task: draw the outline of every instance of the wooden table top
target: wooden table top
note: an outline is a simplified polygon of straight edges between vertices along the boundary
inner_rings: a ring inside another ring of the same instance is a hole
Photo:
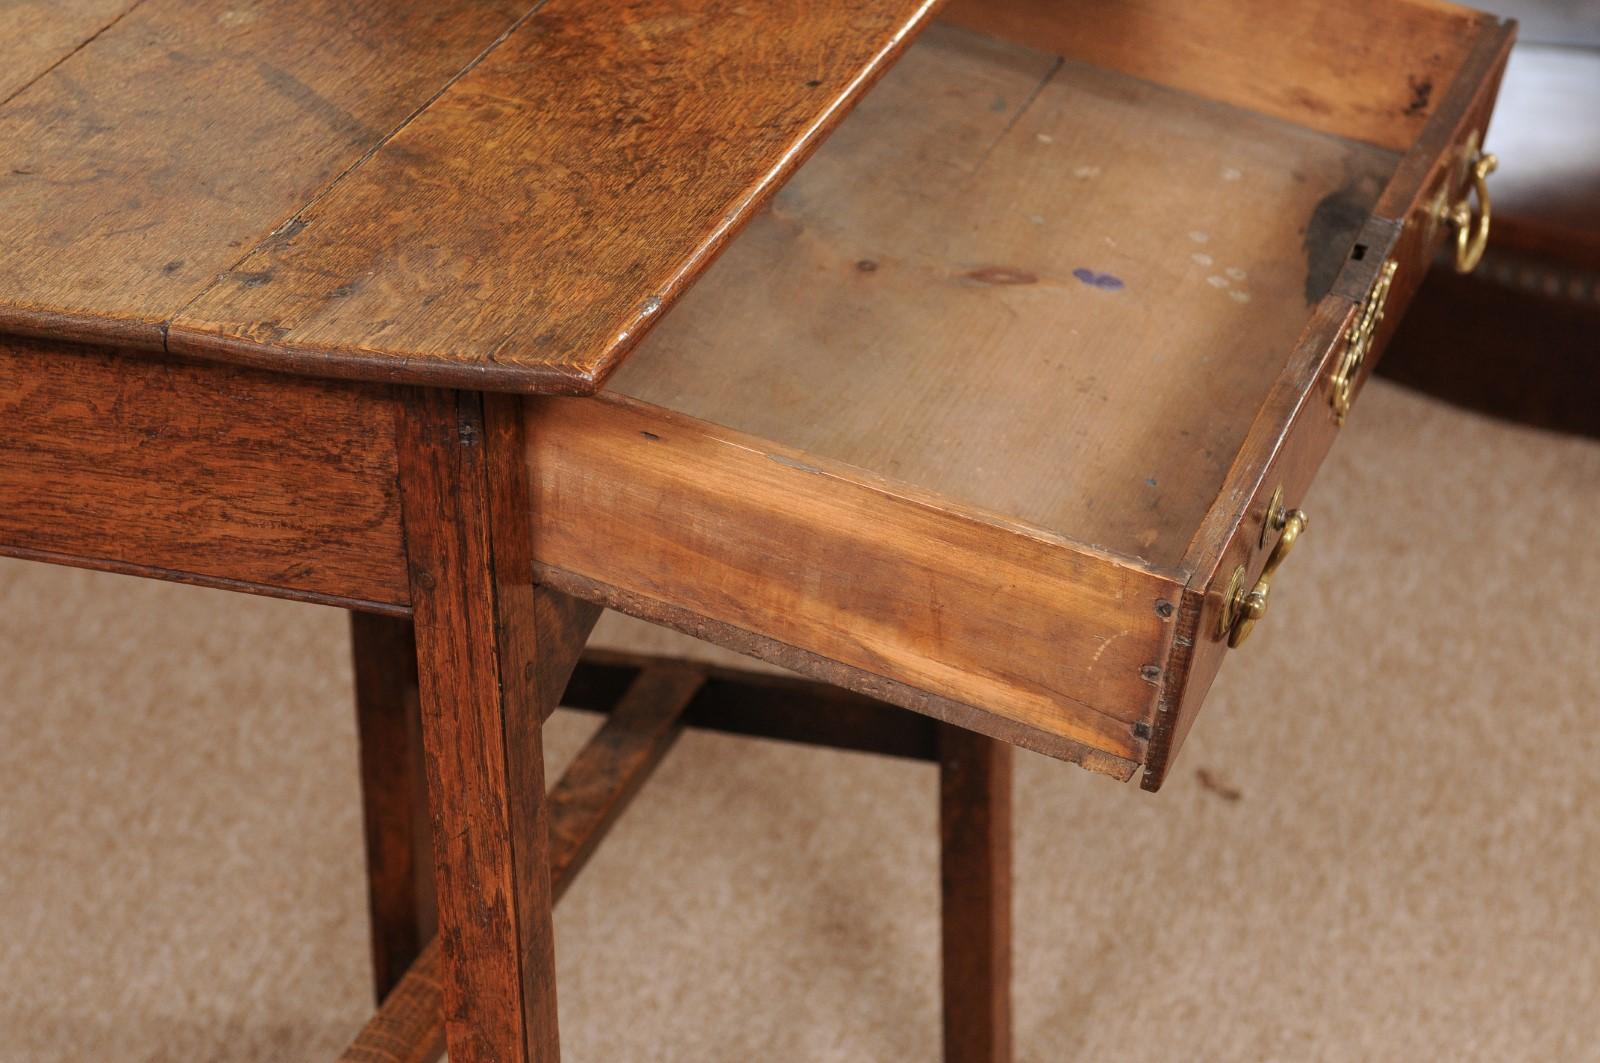
[[[276,4],[185,0],[69,0],[0,10],[0,211],[9,223],[0,254],[0,331],[136,347],[320,375],[525,392],[590,393],[889,63],[930,13],[934,0],[795,0],[746,6],[729,0],[545,0],[295,0]]]

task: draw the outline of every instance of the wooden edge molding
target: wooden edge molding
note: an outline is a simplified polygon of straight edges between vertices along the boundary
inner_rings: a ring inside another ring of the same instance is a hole
[[[553,898],[559,901],[601,841],[682,732],[681,716],[703,680],[699,667],[681,662],[657,662],[642,670],[607,719],[549,793],[550,873]],[[340,1058],[340,1063],[431,1063],[444,1054],[444,1004],[439,941],[432,940]]]
[[[408,604],[349,597],[226,578],[122,561],[117,559],[99,558],[0,544],[0,555],[16,559],[184,584],[191,586],[256,595],[393,617],[410,617],[411,610]]]
[[[529,394],[590,395],[915,38],[941,0],[831,0],[790,7],[707,0],[677,0],[637,11],[625,4],[547,0],[412,116],[168,320],[167,348],[224,361],[269,365],[288,371]],[[441,254],[458,266],[434,270]],[[496,136],[479,135],[492,116]]]

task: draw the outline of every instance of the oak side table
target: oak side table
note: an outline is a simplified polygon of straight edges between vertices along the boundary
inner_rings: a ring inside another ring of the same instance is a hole
[[[69,0],[0,10],[0,426],[0,553],[336,605],[353,615],[378,1009],[345,1060],[535,1061],[558,1059],[551,905],[684,725],[918,757],[941,765],[946,1059],[1009,1059],[1010,749],[1014,744],[1158,789],[1220,665],[1265,616],[1279,568],[1308,527],[1298,505],[1437,247],[1470,270],[1491,221],[1481,143],[1514,27],[1438,0],[967,0],[937,13],[933,0],[435,0]],[[767,678],[665,660],[582,653],[599,609],[608,606],[783,665],[807,678]],[[540,726],[558,702],[610,713],[597,737],[553,788],[543,778]]]

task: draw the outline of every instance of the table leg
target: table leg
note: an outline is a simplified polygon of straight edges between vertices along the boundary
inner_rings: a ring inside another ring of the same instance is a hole
[[[555,1063],[559,1060],[548,830],[541,729],[547,710],[539,660],[565,641],[561,632],[540,631],[532,575],[520,406],[507,397],[440,391],[413,392],[399,429],[402,504],[410,565],[428,785],[433,820],[447,1046],[452,1063]]]
[[[1009,1063],[1012,1057],[1011,1010],[1011,968],[1012,748],[1007,744],[946,724],[940,730],[940,803],[943,963],[944,1063]]]
[[[410,620],[357,612],[350,613],[367,863],[372,960],[376,998],[380,1003],[404,975],[436,930],[431,829],[428,813],[418,703],[415,641]]]

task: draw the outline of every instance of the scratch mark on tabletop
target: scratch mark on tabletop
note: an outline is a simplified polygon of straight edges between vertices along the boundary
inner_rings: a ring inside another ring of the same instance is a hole
[[[822,469],[782,454],[770,453],[766,455],[770,460],[786,467],[810,474],[821,475],[825,474]]]
[[[1127,636],[1130,632],[1123,631],[1104,639],[1091,657],[1091,666],[1096,664],[1109,647],[1116,641]]]
[[[1037,275],[1029,271],[1007,266],[992,266],[970,271],[964,275],[968,279],[987,284],[1004,285],[1030,285],[1038,282]]]

